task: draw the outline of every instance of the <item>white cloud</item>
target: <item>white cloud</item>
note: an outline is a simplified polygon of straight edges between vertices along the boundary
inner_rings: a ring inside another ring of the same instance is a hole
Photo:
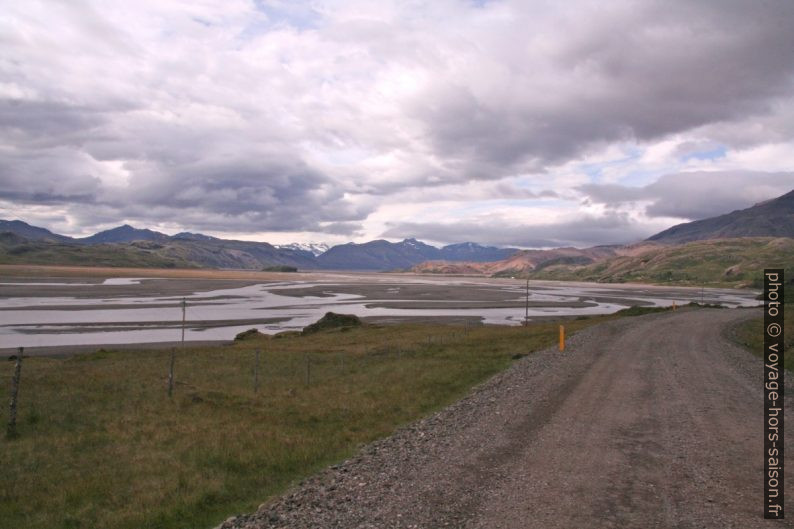
[[[532,216],[524,226],[544,225],[542,240],[569,240],[576,222],[608,217],[634,235],[654,229],[659,222],[649,204],[594,214],[579,187],[592,184],[681,189],[664,175],[695,171],[732,173],[743,188],[764,171],[781,175],[794,170],[794,91],[790,50],[794,48],[794,5],[783,2],[759,10],[756,5],[715,1],[525,2],[506,0],[482,4],[454,1],[230,1],[1,2],[0,32],[5,60],[0,62],[0,197],[6,201],[4,216],[37,219],[75,234],[124,220],[151,227],[181,218],[178,228],[279,239],[288,236],[301,240],[369,239],[409,222],[481,223],[493,235],[502,223]],[[665,213],[707,211],[683,201],[676,207],[667,197]],[[768,193],[785,186],[777,184],[754,188]],[[697,155],[715,149],[725,150],[719,157]],[[549,206],[548,191],[559,198]]]

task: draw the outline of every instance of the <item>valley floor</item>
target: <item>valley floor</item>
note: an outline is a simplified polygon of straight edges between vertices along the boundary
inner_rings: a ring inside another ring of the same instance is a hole
[[[577,333],[563,354],[553,347],[523,359],[453,406],[366,448],[358,456],[321,473],[287,495],[252,514],[227,521],[222,528],[418,528],[459,527],[473,528],[668,527],[686,528],[713,527],[758,528],[770,526],[762,517],[762,362],[725,339],[725,331],[759,311],[700,310],[671,312],[608,322]],[[786,450],[794,449],[794,429],[787,427]],[[791,505],[794,497],[789,491],[785,499]],[[794,527],[790,518],[780,526]]]

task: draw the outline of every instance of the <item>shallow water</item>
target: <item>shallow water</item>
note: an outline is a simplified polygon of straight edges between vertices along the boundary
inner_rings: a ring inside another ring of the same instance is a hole
[[[46,297],[0,297],[0,347],[140,343],[177,341],[181,338],[182,298],[186,301],[186,340],[230,340],[240,331],[254,327],[266,333],[300,329],[332,311],[367,317],[408,318],[437,317],[468,317],[489,324],[519,325],[524,319],[524,307],[525,287],[520,281],[453,278],[371,278],[370,284],[386,285],[389,299],[378,299],[350,293],[351,286],[360,287],[368,283],[342,276],[344,282],[275,282],[198,292],[185,296],[135,296],[135,289],[148,280],[143,278],[113,278],[100,283],[43,283],[47,285],[67,285],[74,288],[76,296]],[[757,292],[746,290],[663,288],[619,285],[604,286],[588,284],[545,282],[531,285],[529,300],[536,305],[529,309],[529,319],[563,315],[572,316],[611,313],[631,305],[662,306],[700,301],[731,306],[755,306]],[[113,285],[130,287],[122,296],[85,298],[84,293],[97,285]],[[427,291],[418,298],[400,298],[401,288],[408,286],[428,285]],[[290,289],[319,287],[325,297],[282,295]],[[433,288],[454,286],[455,299],[433,299]],[[433,302],[434,308],[409,308],[375,306],[379,303],[399,304]],[[488,302],[489,308],[466,307],[483,300],[478,294],[485,290],[500,300]],[[15,283],[2,284],[41,286],[42,283]],[[574,303],[581,306],[559,306],[560,303]],[[272,318],[281,318],[278,322],[263,322]]]

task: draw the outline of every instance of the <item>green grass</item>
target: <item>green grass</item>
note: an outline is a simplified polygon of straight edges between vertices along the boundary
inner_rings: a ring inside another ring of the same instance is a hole
[[[254,511],[258,504],[326,465],[352,455],[358,447],[460,398],[473,386],[510,365],[514,356],[552,345],[558,337],[556,322],[522,327],[470,327],[407,325],[362,328],[248,341],[230,346],[188,349],[177,352],[175,393],[170,401],[165,394],[169,351],[105,351],[64,359],[28,357],[24,360],[19,408],[18,439],[0,439],[0,528],[101,528],[112,529],[198,528],[214,526],[233,513]],[[0,394],[8,395],[13,362],[0,362]],[[260,392],[253,394],[254,349],[261,348]],[[566,322],[568,333],[611,317],[596,317]],[[306,357],[311,361],[311,384],[305,385]],[[2,406],[0,421],[5,425],[9,408]]]
[[[763,317],[748,320],[738,325],[734,330],[734,339],[757,356],[764,358],[764,339]],[[784,310],[784,366],[787,370],[794,371],[794,303],[786,303]]]

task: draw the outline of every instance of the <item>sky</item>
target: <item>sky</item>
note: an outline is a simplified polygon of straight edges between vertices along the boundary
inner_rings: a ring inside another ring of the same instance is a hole
[[[173,234],[182,231],[281,244],[312,241],[332,244],[413,237],[435,244],[472,242],[528,248],[632,243],[675,224],[744,208],[794,189],[794,2],[783,0],[612,0],[608,1],[416,0],[143,0],[129,1],[49,0],[0,0],[0,218],[22,220],[66,235],[83,236],[125,223]]]

